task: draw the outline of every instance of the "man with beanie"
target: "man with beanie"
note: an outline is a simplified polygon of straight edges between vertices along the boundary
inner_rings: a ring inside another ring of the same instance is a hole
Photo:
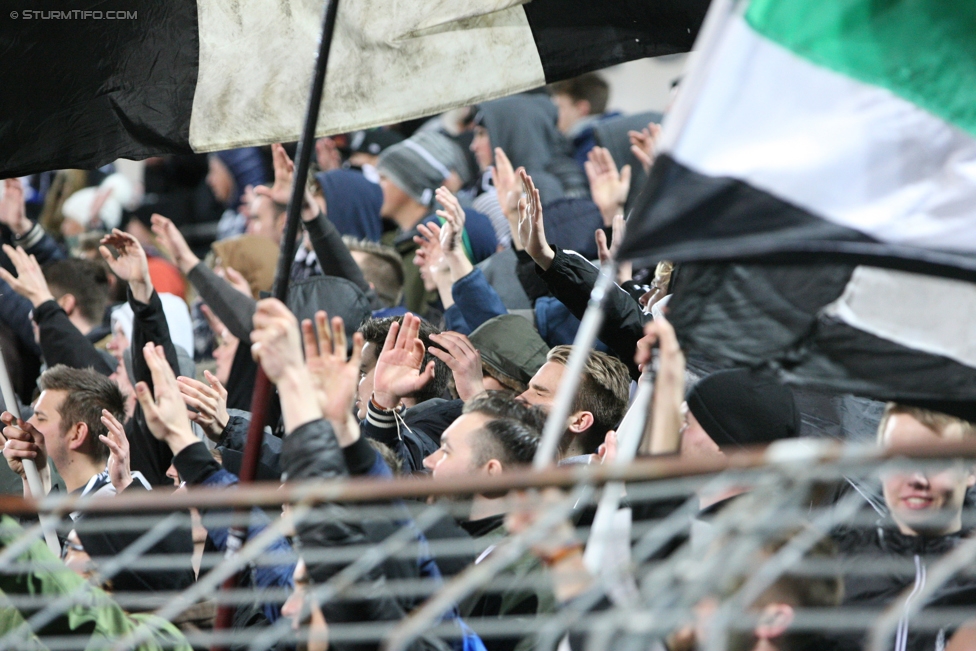
[[[685,416],[685,424],[681,433],[681,450],[704,449],[724,451],[757,445],[764,445],[780,439],[798,437],[800,429],[800,415],[791,390],[770,374],[748,369],[722,370],[707,376],[689,390],[686,397],[687,409]]]
[[[405,305],[409,311],[421,312],[424,305],[425,290],[418,268],[412,263],[417,246],[413,240],[418,225],[429,217],[434,219],[434,193],[441,185],[457,189],[463,182],[461,175],[453,169],[463,160],[463,154],[451,140],[439,134],[425,132],[385,149],[377,162],[383,199],[380,214],[398,225],[398,234],[392,243],[402,258],[405,279],[403,289]],[[466,228],[466,242],[471,242],[470,233],[473,229],[473,223]],[[480,245],[486,237],[478,237]],[[494,235],[489,225],[488,235]]]

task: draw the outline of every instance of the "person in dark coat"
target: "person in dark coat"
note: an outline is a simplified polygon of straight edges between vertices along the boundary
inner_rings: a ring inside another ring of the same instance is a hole
[[[883,502],[869,503],[866,510],[877,514],[876,524],[866,527],[842,526],[833,535],[840,549],[848,575],[844,604],[853,607],[885,608],[911,586],[925,586],[927,567],[954,549],[972,533],[972,526],[963,526],[963,515],[967,500],[967,493],[976,483],[976,473],[971,463],[958,460],[931,465],[922,463],[903,469],[893,469],[881,476]],[[889,403],[880,422],[878,438],[882,446],[938,444],[943,441],[969,440],[976,437],[976,425],[957,418],[919,408]],[[900,651],[930,651],[942,648],[956,627],[948,626],[933,630],[920,629],[905,615],[899,623],[899,636],[894,648]],[[971,577],[957,576],[938,589],[925,606],[976,606],[976,582]],[[905,560],[900,569],[893,567],[890,571],[874,574],[850,571],[864,562],[876,561],[879,557]]]

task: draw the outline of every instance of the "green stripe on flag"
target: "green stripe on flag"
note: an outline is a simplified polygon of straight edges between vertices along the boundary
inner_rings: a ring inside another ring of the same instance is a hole
[[[752,0],[745,19],[755,31],[808,60],[863,82],[882,87],[976,136],[976,0]]]

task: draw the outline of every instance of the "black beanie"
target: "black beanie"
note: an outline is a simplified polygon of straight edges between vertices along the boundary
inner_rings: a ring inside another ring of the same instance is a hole
[[[686,398],[689,409],[707,434],[722,448],[729,446],[743,446],[767,444],[777,440],[800,436],[800,414],[790,389],[779,382],[771,373],[744,369],[735,369],[716,372],[704,378],[690,389]]]

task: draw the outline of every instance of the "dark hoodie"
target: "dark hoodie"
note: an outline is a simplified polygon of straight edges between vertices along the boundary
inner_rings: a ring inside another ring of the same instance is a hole
[[[326,202],[328,219],[334,224],[339,233],[379,243],[382,232],[382,221],[379,213],[383,202],[383,196],[379,185],[368,180],[359,172],[341,169],[316,174],[316,178],[321,185]]]
[[[488,131],[492,146],[502,148],[515,168],[524,167],[539,190],[544,204],[565,197],[589,197],[588,183],[579,166],[572,157],[571,145],[555,126],[559,112],[546,94],[523,94],[491,101],[480,105],[477,119]]]

